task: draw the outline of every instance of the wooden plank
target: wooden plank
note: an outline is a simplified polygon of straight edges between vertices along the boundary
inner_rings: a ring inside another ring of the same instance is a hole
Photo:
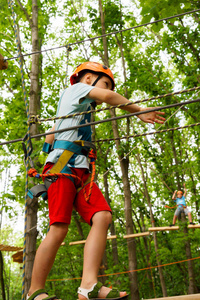
[[[83,244],[87,241],[85,240],[80,240],[82,241],[78,241],[70,242],[69,244],[70,246],[73,245]]]
[[[194,228],[192,229],[199,228],[200,228],[200,224],[197,224],[193,225],[189,224],[188,227],[190,229],[191,229]]]
[[[23,251],[24,250],[20,251],[12,255],[13,261],[13,262],[22,263],[23,261]]]
[[[146,299],[147,300],[200,300],[200,294],[191,294],[189,295],[183,295],[179,296],[165,297],[160,298]]]
[[[148,232],[143,232],[135,234],[124,235],[123,238],[125,239],[138,237],[151,235],[150,234],[149,230]]]
[[[168,226],[166,227],[152,227],[147,229],[151,232],[156,231],[163,231],[178,230],[179,228],[179,226],[171,226],[173,227]]]
[[[6,245],[0,244],[0,251],[13,251],[13,252],[23,249],[23,247],[19,247]]]
[[[114,239],[118,238],[117,237],[117,235],[113,235],[111,236],[107,236],[107,240]]]
[[[69,245],[74,245],[83,244],[87,241],[85,240],[82,240],[78,241],[70,242]],[[118,238],[117,237],[116,235],[111,235],[113,236],[107,236],[107,240],[114,239]]]

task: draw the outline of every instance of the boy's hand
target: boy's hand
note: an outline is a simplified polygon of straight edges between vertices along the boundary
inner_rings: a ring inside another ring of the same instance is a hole
[[[165,120],[166,119],[159,115],[163,115],[166,113],[158,111],[152,111],[154,112],[150,112],[145,114],[138,115],[138,116],[143,122],[148,123],[154,124],[155,123],[163,124]],[[144,111],[155,108],[156,107],[148,107],[146,108],[141,108],[140,112],[141,111]]]

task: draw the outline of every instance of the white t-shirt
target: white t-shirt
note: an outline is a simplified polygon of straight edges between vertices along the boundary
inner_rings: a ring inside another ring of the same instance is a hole
[[[58,105],[56,116],[57,117],[68,115],[91,110],[91,104],[94,100],[87,98],[87,96],[94,87],[83,83],[77,83],[64,90],[60,98]],[[72,142],[78,140],[91,141],[91,134],[92,136],[91,126],[86,126],[88,127],[84,127],[66,131],[59,133],[55,133],[55,140],[63,140]],[[90,123],[91,113],[87,113],[89,114],[85,114],[58,120],[56,122],[55,130],[67,128],[83,124]],[[89,168],[89,163],[87,157],[83,155],[74,154],[69,161],[70,162],[66,165],[70,167],[83,168]],[[49,162],[56,163],[58,159],[64,150],[60,149],[55,149],[50,152],[45,163]]]

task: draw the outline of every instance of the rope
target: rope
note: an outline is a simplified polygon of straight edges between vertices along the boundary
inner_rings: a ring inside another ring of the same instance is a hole
[[[98,143],[106,141],[111,141],[125,139],[138,137],[152,135],[161,133],[166,132],[173,131],[181,129],[190,128],[195,126],[199,126],[200,124],[200,122],[196,123],[195,123],[183,126],[176,127],[163,130],[150,132],[145,133],[141,134],[137,134],[128,136],[124,136],[117,138],[104,139],[96,140],[91,141],[97,143]],[[0,145],[2,145],[19,142],[23,141],[23,139],[21,138],[19,139],[13,140],[5,142],[0,143]],[[45,134],[40,134],[39,136],[45,136],[52,133],[43,133]],[[38,135],[35,135],[31,136],[31,139],[36,137],[37,139]],[[67,130],[66,128],[65,130],[61,130],[63,131]],[[54,131],[57,132],[59,131]],[[87,124],[86,126],[88,126]],[[60,130],[59,132],[61,132]]]
[[[30,125],[28,124],[27,134],[23,140],[24,141],[22,142],[27,141],[27,148],[25,160],[26,173],[25,192],[25,208],[24,229],[24,233],[23,254],[23,266],[22,285],[22,300],[26,299],[25,298],[25,270],[26,250],[26,244],[27,224],[27,210],[28,190],[28,172],[29,158],[32,151],[30,135]],[[17,30],[17,28],[14,10],[13,6],[13,2],[12,0],[8,0],[8,5],[11,9],[14,26],[14,29],[16,42],[18,54],[20,70],[21,76],[23,93],[27,117],[29,120],[29,110],[26,91],[25,86],[23,71],[23,67],[21,55],[20,50],[20,42]]]
[[[104,174],[103,172],[103,176],[105,176],[110,170],[114,168],[114,166],[120,162],[128,156],[131,152],[137,148],[137,146],[136,146],[133,148],[120,159],[107,170],[106,171]]]
[[[171,207],[167,205],[164,205],[164,207],[171,209],[173,209],[177,207],[177,205]]]
[[[52,121],[63,119],[72,118],[80,115],[94,113],[108,110],[118,108],[126,107],[133,104],[139,104],[153,100],[157,100],[158,99],[176,95],[192,91],[195,91],[200,90],[200,86],[196,87],[195,87],[175,92],[162,95],[160,95],[144,99],[135,101],[129,103],[116,105],[117,106],[111,106],[94,110],[86,111],[78,113],[66,115],[64,116],[47,118],[45,119],[40,119],[38,115],[34,116],[31,116],[28,122],[36,124],[37,123],[41,124],[41,122],[44,122],[54,120]]]
[[[133,270],[131,270],[119,272],[107,274],[98,275],[98,277],[104,277],[118,275],[122,274],[126,274],[136,272],[147,270],[149,270],[163,267],[180,263],[191,261],[198,259],[200,259],[200,255],[199,257],[192,258],[179,261],[175,262],[168,263],[160,265],[154,266],[152,266],[144,268]],[[47,281],[60,281],[77,280],[82,279],[82,277],[76,277],[78,278],[74,278],[58,279],[47,279]]]
[[[117,138],[104,139],[96,140],[91,141],[97,143],[98,143],[106,141],[111,141],[125,139],[138,137],[152,135],[161,133],[166,132],[178,130],[180,129],[191,128],[195,126],[199,126],[200,124],[200,122],[196,123],[195,123],[183,126],[176,127],[162,130],[158,131],[149,132],[141,134],[130,135],[128,136],[124,136]],[[13,140],[5,142],[0,143],[0,145],[6,145],[4,144],[14,143],[22,141],[22,139],[15,139],[17,140]],[[37,138],[38,136],[39,135],[34,135],[30,137],[33,138]],[[40,134],[43,136],[50,134],[51,133],[46,133],[44,134]],[[57,130],[56,132],[58,132]]]
[[[138,25],[124,29],[116,31],[98,36],[79,41],[72,43],[69,44],[70,46],[79,44],[83,43],[97,39],[105,37],[112,35],[116,35],[118,33],[127,32],[125,31],[131,30],[145,26],[155,24],[164,21],[179,17],[181,17],[190,14],[200,11],[200,9],[195,9],[197,10],[194,10],[186,12],[172,16],[164,18],[150,22],[145,23],[140,25]],[[60,49],[66,47],[66,45],[62,46],[53,47],[51,48],[33,52],[22,55],[20,56],[27,56],[41,53],[49,51],[54,50]],[[16,59],[17,57],[6,58],[7,62],[9,60]]]
[[[92,166],[91,180],[89,188],[88,195],[86,195],[86,192],[84,188],[83,190],[84,196],[87,202],[88,201],[89,201],[92,191],[93,183],[94,185],[95,171],[95,161],[97,157],[96,155],[96,151],[94,149],[90,149],[92,150],[90,151],[88,156],[90,159],[90,163]]]
[[[193,103],[200,102],[200,98],[194,100],[177,103],[169,105],[152,108],[148,110],[132,113],[125,115],[115,117],[97,121],[79,125],[71,127],[61,129],[44,133],[33,135],[29,138],[36,138],[52,134],[59,133],[76,129],[89,126],[112,121],[112,120],[116,120],[124,118],[128,118],[133,116],[137,116],[141,114],[145,114],[151,112],[158,111],[169,108],[176,107]],[[23,141],[22,137],[21,139],[17,139],[0,143],[0,145],[3,145],[16,142]],[[124,137],[109,139],[94,141],[92,142],[97,142],[115,140],[127,138],[130,138],[127,136],[125,137]],[[197,123],[193,124],[181,127],[176,127],[175,129],[180,129],[188,127],[191,127],[199,125],[200,123]],[[153,133],[147,133],[140,135],[136,135],[130,136],[131,137],[153,134],[154,132]],[[160,132],[169,131],[174,129],[175,128],[164,130],[163,131],[159,131],[160,134]],[[158,133],[158,132],[157,132],[154,133]]]
[[[176,127],[167,129],[161,130],[150,132],[145,133],[141,134],[137,134],[128,136],[124,136],[117,138],[106,139],[102,139],[95,141],[97,143],[107,141],[105,142],[109,141],[125,139],[138,137],[151,135],[167,132],[173,131],[181,129],[190,128],[195,126],[199,126],[200,124],[200,122],[196,123],[183,126]]]
[[[178,108],[169,118],[165,120],[164,124],[161,124],[158,129],[159,129],[176,114],[183,106],[182,106]],[[137,148],[137,146],[136,146],[127,153],[120,159],[119,158],[119,162],[120,162],[128,156],[131,152]],[[113,165],[107,170],[105,171],[107,172],[103,173],[103,176],[107,174],[113,167],[114,169],[114,165],[119,163],[117,162]]]

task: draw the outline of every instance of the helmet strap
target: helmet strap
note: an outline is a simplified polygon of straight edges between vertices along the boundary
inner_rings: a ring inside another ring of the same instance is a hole
[[[101,74],[99,74],[97,78],[93,83],[92,86],[95,86],[98,81],[100,80],[103,75]]]

